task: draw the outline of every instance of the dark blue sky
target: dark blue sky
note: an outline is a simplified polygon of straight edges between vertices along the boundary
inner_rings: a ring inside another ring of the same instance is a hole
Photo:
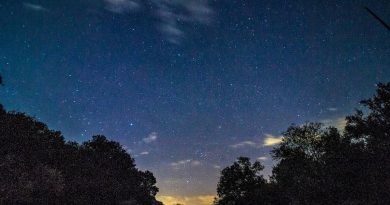
[[[331,0],[327,1],[221,0],[90,0],[68,1],[38,0],[1,0],[0,5],[0,70],[6,85],[0,92],[1,101],[7,109],[25,112],[48,124],[50,128],[62,131],[66,139],[82,142],[95,134],[102,134],[125,145],[141,168],[152,170],[157,177],[165,202],[174,198],[209,196],[214,194],[220,169],[231,163],[241,154],[259,159],[269,167],[273,164],[268,154],[273,146],[265,146],[265,138],[277,140],[281,134],[292,122],[298,124],[307,121],[319,121],[335,125],[342,124],[342,117],[353,112],[359,100],[371,96],[374,92],[376,83],[390,81],[390,33],[364,10],[362,6],[368,6],[384,19],[390,22],[390,3],[386,0]]]

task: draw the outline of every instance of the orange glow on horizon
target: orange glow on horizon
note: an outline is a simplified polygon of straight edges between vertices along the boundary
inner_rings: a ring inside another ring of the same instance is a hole
[[[179,196],[157,195],[156,199],[164,203],[164,205],[172,205],[176,204],[189,205],[212,205],[214,201],[215,196],[213,195],[208,195],[188,196]]]

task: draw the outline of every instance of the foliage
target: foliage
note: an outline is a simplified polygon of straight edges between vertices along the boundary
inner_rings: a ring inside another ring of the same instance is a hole
[[[155,196],[158,191],[156,180],[151,172],[138,170],[135,165],[134,160],[117,142],[107,140],[104,136],[95,136],[90,140],[80,145],[74,142],[65,142],[60,132],[51,130],[44,124],[22,113],[6,112],[1,106],[0,115],[0,204],[124,204],[151,205],[160,203],[155,200]]]
[[[257,161],[252,164],[249,158],[243,157],[239,157],[236,162],[232,165],[222,170],[221,177],[217,187],[218,198],[215,202],[216,205],[249,205],[262,203],[256,199],[264,199],[266,197],[261,197],[265,194],[266,186],[266,182],[261,173],[264,167]]]
[[[225,168],[222,172],[217,191],[219,198],[216,204],[220,205],[229,204],[233,205],[240,204],[303,204],[390,204],[390,99],[390,83],[386,84],[378,84],[377,94],[373,98],[360,102],[369,110],[366,115],[359,109],[354,115],[346,117],[347,124],[343,133],[333,127],[325,127],[319,123],[308,123],[299,126],[293,125],[284,132],[282,143],[270,152],[277,163],[268,182],[263,180],[254,184],[256,173],[262,169],[254,169],[250,167],[250,163],[248,158],[241,162],[236,162],[230,167]],[[256,194],[255,187],[263,187],[263,194]],[[252,183],[239,183],[248,180]],[[247,196],[256,196],[252,198]]]

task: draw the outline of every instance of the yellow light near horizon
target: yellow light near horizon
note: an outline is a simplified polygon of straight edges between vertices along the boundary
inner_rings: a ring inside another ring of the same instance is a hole
[[[210,205],[213,203],[215,196],[213,195],[208,195],[188,196],[177,196],[157,195],[156,199],[164,203],[164,205],[172,205],[176,204],[189,205]]]

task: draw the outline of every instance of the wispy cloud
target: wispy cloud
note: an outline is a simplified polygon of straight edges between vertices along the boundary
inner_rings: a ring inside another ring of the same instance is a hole
[[[259,143],[253,142],[255,141],[251,141],[247,140],[249,141],[243,141],[236,144],[230,145],[230,147],[235,148],[240,148],[249,147],[256,148],[261,147],[261,144]]]
[[[173,166],[175,166],[184,165],[189,163],[192,161],[189,159],[185,160],[181,160],[176,162],[173,162],[169,165]]]
[[[158,136],[156,132],[151,132],[153,133],[150,133],[147,137],[143,138],[143,141],[146,143],[150,143],[156,141],[158,138]]]
[[[155,2],[158,8],[156,14],[160,18],[161,22],[160,29],[166,37],[170,42],[175,44],[179,44],[184,37],[184,32],[182,28],[183,23],[195,23],[206,24],[211,21],[211,17],[213,12],[207,0],[157,0],[153,2]]]
[[[106,9],[112,12],[117,13],[124,13],[131,12],[137,10],[140,6],[139,2],[134,0],[104,0],[104,1],[106,4]]]
[[[156,199],[163,202],[163,203],[168,205],[173,204],[193,205],[209,205],[213,203],[215,196],[213,195],[208,195],[188,196],[178,196],[160,195],[162,196],[157,195]]]
[[[187,159],[186,160],[182,160],[170,163],[171,166],[175,168],[177,168],[181,166],[190,165],[194,167],[202,165],[201,164],[201,162],[197,160]]]
[[[265,137],[263,144],[265,146],[273,146],[278,144],[282,142],[283,137],[281,136],[274,136],[270,134],[266,134]]]
[[[127,13],[136,11],[144,5],[152,9],[151,14],[157,17],[159,21],[157,27],[170,43],[179,44],[185,37],[184,27],[189,24],[207,24],[211,22],[213,11],[209,3],[212,0],[147,0],[143,1],[137,0],[103,0],[106,5],[106,9],[115,13]]]
[[[338,110],[338,109],[334,107],[330,107],[326,109],[329,111],[334,112]]]
[[[149,155],[149,152],[147,151],[143,151],[145,152],[142,152],[138,155]]]
[[[25,2],[24,1],[23,6],[27,9],[35,11],[44,12],[49,11],[49,10],[41,5],[37,4],[27,3],[29,2]]]
[[[260,157],[259,157],[256,159],[260,161],[264,161],[268,160],[268,157],[262,156]]]
[[[217,169],[221,169],[221,166],[219,165],[213,165],[213,168]]]

